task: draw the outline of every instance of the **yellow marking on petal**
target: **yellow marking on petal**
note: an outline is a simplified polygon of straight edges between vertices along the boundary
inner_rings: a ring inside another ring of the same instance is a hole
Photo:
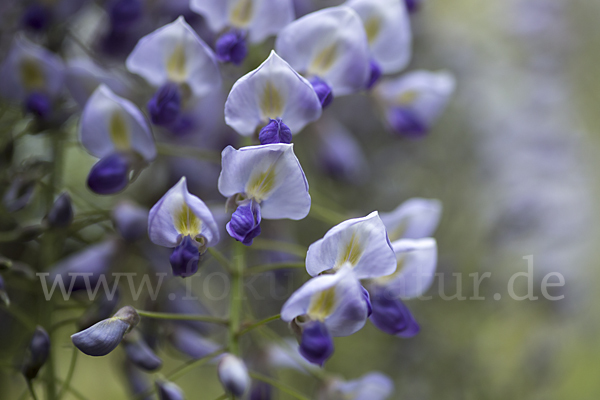
[[[264,172],[260,172],[253,174],[248,183],[246,189],[246,193],[248,197],[260,203],[262,201],[266,199],[274,188],[276,179],[275,167],[275,163],[270,166],[268,170]]]
[[[353,267],[357,264],[361,257],[364,250],[361,247],[357,233],[353,232],[349,240],[343,248],[341,253],[336,264],[336,268],[341,267],[344,263],[349,262]]]
[[[188,235],[193,238],[200,233],[201,229],[202,222],[193,212],[188,205],[184,203],[181,208],[174,217],[174,224],[177,231],[184,236]]]
[[[312,296],[307,314],[313,319],[322,321],[326,318],[332,313],[335,308],[336,304],[336,295],[335,286],[317,293]]]
[[[117,150],[126,150],[130,148],[129,128],[126,120],[123,115],[121,111],[114,111],[110,118],[109,125],[109,130],[110,138],[114,145]]]
[[[400,94],[396,99],[396,103],[401,106],[406,105],[408,105],[414,102],[418,96],[418,92],[414,90],[410,90]]]
[[[252,18],[254,9],[254,5],[252,0],[239,0],[230,10],[230,20],[232,25],[239,28],[243,28],[247,27],[250,22]]]
[[[178,44],[169,58],[167,62],[167,72],[170,79],[175,82],[179,83],[185,81],[187,74],[186,61],[186,57],[185,50],[182,44]]]
[[[370,17],[365,21],[364,26],[367,37],[369,44],[372,44],[374,40],[378,37],[381,30],[381,18],[376,15]]]
[[[308,69],[308,73],[316,75],[323,75],[332,67],[336,60],[338,55],[337,43],[333,43],[322,50],[316,55]]]
[[[373,279],[376,282],[380,284],[384,285],[396,279],[396,278],[401,272],[404,268],[406,259],[406,255],[404,254],[399,254],[401,255],[397,255],[397,267],[395,271],[391,274],[386,276],[380,277]]]
[[[263,90],[262,94],[260,98],[260,108],[263,115],[261,116],[265,119],[270,118],[274,119],[281,116],[283,111],[283,100],[281,96],[279,91],[271,81],[267,81]]]
[[[34,59],[30,58],[26,58],[21,61],[20,66],[20,75],[21,81],[26,90],[30,91],[43,88],[45,83],[45,76],[43,71],[39,63]]]

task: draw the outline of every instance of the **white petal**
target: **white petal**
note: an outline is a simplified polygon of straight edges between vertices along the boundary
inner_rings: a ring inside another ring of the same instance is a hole
[[[219,32],[228,26],[228,0],[190,0],[190,9],[195,12],[203,16],[205,21],[213,32]]]
[[[383,81],[377,85],[376,95],[381,98],[388,107],[408,107],[416,112],[417,114],[426,124],[431,125],[439,116],[443,111],[456,86],[455,79],[449,72],[432,72],[421,70],[417,70],[393,79]]]
[[[141,75],[153,86],[158,87],[170,81],[178,83],[187,83],[196,97],[202,97],[220,88],[221,79],[217,61],[213,52],[210,48],[185,21],[181,15],[177,20],[160,28],[140,39],[138,43],[126,61],[127,69],[131,72]]]
[[[258,68],[239,79],[232,88],[225,105],[225,117],[226,123],[242,135],[252,135],[257,127],[266,125],[270,119],[281,118],[294,134],[298,133],[307,123],[317,120],[320,116],[322,111],[321,105],[317,95],[309,82],[295,72],[291,66],[272,51],[269,57]]]
[[[360,279],[365,279],[388,275],[394,272],[396,268],[396,259],[388,239],[385,227],[376,211],[365,217],[347,220],[329,230],[324,237],[311,245],[308,250],[306,261],[307,270],[310,275],[315,276],[324,271],[340,268],[346,262],[350,262],[356,275]]]
[[[442,203],[438,200],[434,199],[412,198],[399,205],[396,209],[391,212],[379,214],[386,227],[390,240],[394,241],[401,238],[418,239],[431,236],[438,226],[442,210]]]
[[[261,42],[268,37],[277,34],[280,30],[293,21],[295,17],[294,12],[293,0],[252,0],[254,10],[253,17],[248,27],[249,33],[249,41],[253,43],[257,43]]]
[[[385,400],[394,392],[394,385],[391,379],[387,376],[378,372],[373,372],[363,376],[359,379],[351,381],[338,383],[334,388],[345,394],[349,395],[352,400]]]
[[[437,263],[437,244],[434,238],[425,238],[416,240],[406,239],[401,239],[392,243],[398,262],[398,270],[392,275],[376,279],[374,280],[377,284],[385,286],[390,293],[403,299],[408,299],[417,297],[423,295],[429,288],[434,280]]]
[[[346,4],[357,12],[363,22],[369,43],[372,56],[386,74],[398,72],[406,66],[410,60],[412,36],[409,17],[404,0],[349,0]]]
[[[128,151],[132,150],[140,154],[145,160],[150,161],[156,157],[156,150],[153,137],[149,127],[141,111],[131,102],[114,94],[106,85],[102,84],[94,92],[84,107],[79,126],[79,134],[82,144],[92,155],[101,158],[116,151]]]
[[[280,32],[276,40],[275,47],[277,51],[295,70],[306,75],[318,76],[327,82],[332,88],[333,94],[337,96],[348,94],[363,89],[369,76],[370,71],[368,41],[361,20],[354,10],[341,6],[328,8],[311,13],[291,23]]]
[[[151,241],[159,245],[167,247],[176,247],[180,235],[190,235],[194,237],[201,235],[206,238],[207,246],[214,246],[219,240],[219,233],[217,225],[208,207],[197,197],[189,193],[185,177],[182,177],[180,181],[167,192],[150,210],[148,228]]]
[[[258,146],[250,146],[235,150],[231,145],[222,151],[222,169],[219,179],[218,187],[221,194],[227,198],[238,193],[243,193],[259,202],[261,207],[261,214],[263,219],[276,219],[287,218],[295,220],[305,218],[309,211],[311,202],[308,190],[308,183],[298,160],[293,151],[293,144],[270,144]]]
[[[11,100],[20,101],[24,100],[29,93],[35,91],[44,93],[52,97],[58,95],[63,86],[64,76],[63,77],[64,66],[61,59],[55,54],[46,49],[35,44],[19,35],[14,41],[8,55],[0,67],[0,95]]]

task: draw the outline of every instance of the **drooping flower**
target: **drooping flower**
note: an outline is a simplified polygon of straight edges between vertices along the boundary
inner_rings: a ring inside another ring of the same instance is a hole
[[[422,137],[429,131],[444,109],[455,88],[455,78],[447,72],[433,72],[418,70],[406,74],[397,78],[382,80],[375,90],[376,95],[382,105],[384,114],[390,129],[397,133],[411,137]]]
[[[77,58],[68,61],[65,73],[65,85],[69,91],[74,100],[83,108],[90,97],[99,85],[104,84],[110,88],[114,93],[120,96],[124,96],[127,91],[122,79],[113,71],[108,71],[98,65],[89,59],[85,58]]]
[[[211,30],[216,33],[222,32],[230,28],[217,39],[216,47],[219,59],[224,62],[232,62],[239,65],[247,53],[246,39],[251,43],[258,43],[277,33],[294,19],[293,0],[190,0],[190,6],[191,10],[203,16]]]
[[[79,350],[88,355],[93,356],[103,356],[108,354],[116,348],[123,339],[124,335],[131,331],[139,322],[140,318],[135,309],[130,306],[126,306],[121,309],[112,317],[99,322],[91,327],[86,329],[71,336],[72,342]]]
[[[338,270],[344,265],[349,265],[358,279],[365,279],[388,275],[394,272],[396,268],[395,256],[387,235],[385,227],[376,211],[365,217],[346,220],[329,230],[323,238],[310,245],[306,260],[306,267],[309,274],[315,276],[325,271],[334,272]]]
[[[168,338],[173,347],[182,353],[194,359],[200,359],[205,357],[218,350],[221,347],[216,343],[197,332],[197,331],[186,326],[176,326],[171,333]]]
[[[225,390],[227,392],[237,397],[243,396],[248,390],[250,386],[250,379],[246,365],[241,359],[234,355],[228,353],[223,355],[218,364],[218,373],[219,379]]]
[[[333,342],[332,337],[351,335],[363,327],[367,319],[369,308],[361,285],[349,264],[345,263],[336,274],[325,274],[311,279],[290,296],[281,309],[281,319],[291,323],[300,339],[300,353],[310,362],[321,365],[333,354]]]
[[[372,86],[377,79],[377,72],[385,74],[395,73],[405,68],[411,58],[411,46],[412,36],[409,17],[404,0],[349,0],[344,4],[354,9],[361,19],[366,33],[372,59],[371,78],[368,86]]]
[[[130,182],[132,171],[135,177],[147,163],[151,162],[156,156],[156,150],[153,137],[148,125],[142,113],[129,101],[116,95],[106,86],[102,84],[94,92],[86,104],[80,120],[79,133],[81,143],[89,152],[100,160],[92,169],[88,177],[88,185],[93,192],[100,194],[112,194],[123,190]]]
[[[278,34],[275,45],[276,50],[294,69],[307,77],[316,85],[327,84],[334,96],[346,95],[364,89],[368,81],[370,73],[370,58],[367,37],[360,18],[353,9],[343,6],[338,6],[324,9],[308,14],[288,25]],[[319,87],[318,92],[328,92]]]
[[[397,261],[397,271],[387,276],[371,279],[367,284],[370,295],[373,312],[370,318],[374,325],[384,332],[401,337],[411,337],[419,333],[419,326],[407,307],[402,300],[419,297],[425,293],[431,285],[435,277],[435,272],[437,264],[437,244],[433,238],[416,239],[401,239],[392,243]]]
[[[280,143],[246,147],[236,150],[230,145],[222,151],[222,169],[218,183],[219,193],[229,198],[228,204],[237,208],[231,220],[227,225],[227,230],[231,236],[248,245],[252,243],[252,239],[260,233],[260,219],[281,219],[286,218],[296,220],[305,218],[310,210],[311,200],[308,191],[308,183],[298,160],[293,151],[293,144],[284,144]]]
[[[185,177],[182,177],[179,182],[168,191],[151,209],[148,218],[148,231],[151,241],[161,246],[173,248],[170,260],[174,275],[185,277],[195,274],[198,268],[199,258],[208,248],[217,244],[219,240],[219,233],[217,225],[212,214],[204,202],[197,197],[189,193]]]
[[[157,389],[158,394],[160,400],[184,400],[185,398],[183,392],[179,386],[172,382],[162,380],[158,380],[155,382]]]
[[[442,209],[442,205],[440,201],[435,199],[412,198],[399,205],[397,208],[390,212],[379,214],[386,228],[391,241],[395,241],[402,238],[411,239],[419,239],[432,236],[438,225],[441,215]]]
[[[126,64],[128,70],[141,76],[158,90],[148,103],[148,109],[153,123],[171,129],[180,124],[186,109],[192,108],[196,100],[203,97],[220,88],[221,80],[219,69],[214,53],[210,48],[180,16],[177,20],[162,27],[142,38],[135,47],[127,59]]]
[[[345,381],[336,378],[326,382],[325,386],[321,389],[316,400],[344,399],[351,400],[384,400],[389,398],[392,394],[394,390],[394,385],[391,379],[387,376],[378,372],[371,372],[358,379],[349,381]]]
[[[22,367],[22,372],[27,380],[31,380],[35,378],[42,367],[46,362],[50,353],[50,346],[51,348],[50,338],[48,334],[42,327],[38,326],[36,328],[29,344],[28,351]]]
[[[10,51],[0,67],[0,74],[2,78],[0,82],[0,95],[9,100],[21,103],[29,112],[42,119],[48,118],[52,110],[54,100],[60,93],[63,86],[64,75],[64,66],[60,58],[50,51],[35,44],[19,35],[14,41]]]
[[[132,242],[141,238],[148,232],[148,210],[128,201],[120,201],[114,208],[112,214],[113,223],[117,232],[126,240]]]
[[[261,134],[261,144],[273,143],[277,140],[289,143],[290,136],[281,132],[287,130],[294,134],[300,132],[305,125],[318,119],[321,115],[321,105],[317,95],[309,82],[298,74],[293,68],[273,51],[269,57],[258,68],[239,79],[232,88],[225,105],[225,122],[243,136],[253,135],[257,127],[263,126],[270,131]],[[270,128],[271,124],[276,124],[277,132]]]
[[[140,368],[147,371],[154,371],[158,369],[162,366],[162,361],[154,352],[143,339],[141,334],[135,330],[133,330],[123,339],[123,343],[128,360]]]

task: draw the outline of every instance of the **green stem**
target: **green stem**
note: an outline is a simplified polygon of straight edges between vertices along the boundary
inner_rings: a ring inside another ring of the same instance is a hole
[[[284,262],[282,263],[277,263],[267,264],[251,267],[245,270],[245,274],[248,275],[257,274],[275,270],[295,268],[305,268],[305,262],[290,263],[292,262]]]
[[[74,347],[72,353],[71,361],[67,375],[63,384],[56,399],[60,400],[66,392],[70,387],[70,384],[74,375],[76,363],[77,361],[77,357],[79,353],[78,349]]]
[[[31,380],[29,380],[28,378],[27,383],[28,390],[33,400],[38,400],[38,398],[33,387]]]
[[[253,330],[254,329],[273,321],[277,320],[281,318],[281,314],[277,314],[277,315],[272,316],[260,321],[253,324],[242,330],[238,333],[238,336],[241,336]]]
[[[257,380],[264,382],[293,397],[299,400],[309,400],[309,398],[296,391],[296,390],[283,383],[278,381],[271,378],[255,372],[250,372],[250,377]]]
[[[243,244],[236,242],[234,248],[234,256],[233,263],[234,268],[232,271],[230,292],[230,320],[228,340],[230,352],[239,356],[239,339],[238,334],[240,329],[241,317],[241,309],[243,298],[243,277],[245,265],[245,248]]]
[[[292,243],[266,239],[256,238],[250,248],[254,250],[265,250],[269,251],[282,252],[290,254],[295,255],[304,259],[306,257],[307,249],[303,246]]]
[[[151,318],[155,319],[176,320],[190,320],[213,323],[225,325],[229,325],[229,320],[226,318],[216,317],[208,315],[204,315],[184,314],[178,314],[155,312],[139,310],[136,310],[139,315],[143,317]]]
[[[157,153],[164,156],[170,156],[192,158],[211,162],[220,165],[221,161],[221,156],[218,152],[210,150],[186,146],[181,146],[163,143],[157,143]]]
[[[209,246],[208,251],[228,272],[231,272],[233,269],[231,262],[220,252],[217,250]]]

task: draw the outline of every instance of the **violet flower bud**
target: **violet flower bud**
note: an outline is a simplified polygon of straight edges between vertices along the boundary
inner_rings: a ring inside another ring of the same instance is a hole
[[[41,119],[45,119],[50,113],[52,105],[51,106],[51,101],[48,96],[42,93],[38,92],[34,92],[29,94],[25,101],[25,107],[26,111],[32,113],[36,117]]]
[[[160,87],[150,100],[147,105],[151,120],[156,125],[163,126],[167,126],[175,122],[180,113],[181,103],[181,97],[178,85],[172,82],[168,82]]]
[[[327,328],[323,322],[319,321],[311,321],[303,326],[300,346],[299,350],[302,356],[312,363],[322,366],[326,360],[332,356],[334,351],[334,345],[333,340]]]
[[[156,381],[156,385],[158,394],[160,400],[184,400],[185,398],[182,390],[175,384],[171,382],[163,381]]]
[[[284,143],[291,143],[292,139],[292,133],[290,129],[287,125],[283,123],[281,119],[277,118],[278,119],[270,119],[270,122],[266,126],[262,128],[259,134],[259,139],[261,144]]]
[[[222,62],[230,62],[236,65],[240,65],[246,57],[248,52],[246,41],[242,32],[238,30],[232,30],[225,33],[218,38],[215,45],[217,59]]]
[[[53,228],[64,228],[69,226],[73,220],[73,210],[72,206],[71,199],[68,193],[64,192],[57,198],[49,212],[46,218],[49,226]]]
[[[366,89],[371,89],[377,81],[378,81],[382,74],[382,70],[381,67],[375,60],[371,59],[370,62],[370,73],[368,83],[367,81]]]
[[[390,111],[388,118],[391,126],[396,132],[412,138],[419,138],[425,136],[429,130],[429,128],[425,122],[420,118],[418,114],[411,109],[406,107],[397,107]]]
[[[31,380],[35,378],[40,370],[47,360],[50,352],[50,347],[51,347],[49,335],[42,327],[38,326],[34,332],[33,336],[30,342],[28,352],[22,368],[22,372],[27,380]]]
[[[407,338],[415,336],[419,332],[420,328],[418,324],[404,303],[399,299],[395,298],[385,291],[380,289],[375,291],[371,299],[372,308],[373,312],[370,319],[376,327],[386,333],[397,336]]]
[[[95,193],[103,195],[107,195],[116,193],[126,188],[129,183],[129,174],[131,170],[131,163],[129,159],[126,155],[117,152],[109,155],[101,159],[92,167],[88,176],[87,183],[88,187]]]
[[[134,364],[140,368],[147,371],[154,371],[158,369],[162,366],[162,361],[147,344],[138,332],[135,331],[125,337],[123,341],[127,358]]]
[[[252,244],[254,238],[261,234],[261,229],[260,225],[261,221],[261,215],[260,206],[254,201],[250,201],[239,205],[234,213],[232,214],[231,221],[226,224],[226,229],[230,236],[248,246]]]
[[[318,77],[313,77],[309,81],[313,87],[321,103],[323,109],[330,105],[334,98],[333,92],[331,87],[324,81]]]
[[[188,277],[194,275],[197,271],[200,258],[200,255],[198,243],[190,236],[186,234],[183,238],[180,244],[175,247],[172,252],[169,259],[172,267],[173,273],[175,276]]]

